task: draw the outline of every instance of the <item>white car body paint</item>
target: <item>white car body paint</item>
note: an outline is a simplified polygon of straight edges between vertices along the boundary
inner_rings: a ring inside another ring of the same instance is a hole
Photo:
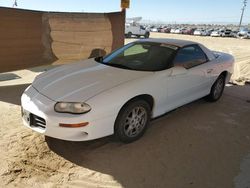
[[[78,141],[90,140],[114,134],[114,123],[119,112],[126,102],[137,96],[145,94],[152,96],[154,100],[152,112],[152,119],[178,107],[198,99],[209,94],[212,85],[220,74],[224,71],[228,72],[227,82],[231,76],[234,60],[232,56],[224,53],[219,53],[216,59],[211,51],[202,45],[199,45],[207,55],[209,61],[201,65],[188,69],[181,67],[174,67],[165,70],[154,72],[129,70],[112,67],[98,63],[91,59],[53,69],[38,76],[34,81],[31,86],[26,89],[21,98],[22,107],[24,112],[33,114],[42,118],[46,121],[46,128],[34,127],[30,126],[24,116],[23,120],[24,124],[31,129],[49,136],[65,140]],[[91,111],[87,113],[78,115],[74,114],[55,112],[54,105],[59,101],[68,102],[84,102],[91,106]],[[70,128],[60,127],[59,123],[73,124],[82,122],[89,122],[88,126],[77,128]]]

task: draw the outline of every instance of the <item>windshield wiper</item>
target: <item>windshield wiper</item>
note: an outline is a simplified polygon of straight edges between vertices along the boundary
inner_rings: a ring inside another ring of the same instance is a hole
[[[115,67],[119,68],[128,69],[132,69],[129,67],[121,64],[111,63],[107,63],[103,61],[103,56],[100,56],[93,59],[96,59],[94,60],[98,62],[106,65]]]
[[[111,63],[113,64],[108,63],[110,64],[105,64],[107,65],[119,68],[130,69],[132,69],[130,67],[120,64]]]

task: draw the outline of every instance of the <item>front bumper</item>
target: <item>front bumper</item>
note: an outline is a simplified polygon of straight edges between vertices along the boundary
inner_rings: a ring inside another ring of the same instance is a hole
[[[56,102],[52,100],[41,94],[31,86],[26,89],[21,98],[21,102],[23,114],[23,124],[33,130],[48,136],[64,140],[75,141],[82,141],[91,140],[106,136],[113,134],[113,127],[115,120],[115,116],[103,116],[100,118],[94,116],[94,112],[90,112],[86,114],[75,114],[58,113],[54,111],[54,106]],[[83,122],[89,122],[88,126],[75,128],[61,127],[59,125],[59,123],[72,124],[82,123]],[[35,117],[39,117],[40,119],[44,119],[46,125],[42,126],[37,126],[31,123],[30,115]],[[28,122],[27,117],[29,120]]]

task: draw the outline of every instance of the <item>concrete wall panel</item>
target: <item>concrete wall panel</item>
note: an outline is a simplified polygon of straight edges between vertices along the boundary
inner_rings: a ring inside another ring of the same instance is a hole
[[[50,64],[55,64],[70,63],[79,60],[99,55],[103,55],[123,45],[124,43],[124,26],[125,16],[124,12],[108,13],[62,13],[50,12],[32,11],[16,9],[4,8],[0,8],[0,72],[15,70]]]

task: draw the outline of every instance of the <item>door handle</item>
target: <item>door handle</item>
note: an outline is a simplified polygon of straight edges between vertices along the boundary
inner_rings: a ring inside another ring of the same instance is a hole
[[[213,70],[214,69],[207,69],[207,73],[211,73]]]

